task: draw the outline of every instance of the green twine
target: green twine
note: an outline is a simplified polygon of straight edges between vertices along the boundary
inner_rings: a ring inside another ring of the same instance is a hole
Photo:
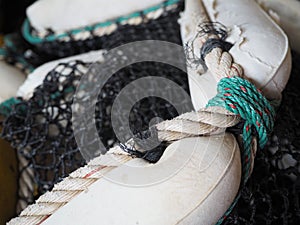
[[[218,92],[217,96],[209,101],[207,106],[220,106],[237,115],[241,116],[241,118],[245,120],[242,137],[243,137],[243,145],[244,149],[242,153],[244,159],[243,164],[244,169],[243,173],[244,177],[244,182],[246,182],[250,174],[251,156],[252,130],[256,129],[259,141],[258,142],[260,148],[264,147],[268,140],[268,134],[273,131],[275,115],[275,111],[269,102],[253,84],[243,78],[237,77],[232,77],[230,78],[223,78],[218,85]]]
[[[254,128],[257,131],[259,148],[263,148],[267,142],[269,133],[272,132],[274,126],[275,110],[269,102],[253,84],[243,78],[237,77],[231,77],[229,78],[223,78],[218,85],[218,94],[208,102],[207,107],[212,106],[217,106],[222,107],[235,114],[241,116],[245,121],[242,134],[243,140],[243,148],[241,153],[242,163],[242,185],[245,185],[250,176],[251,172],[251,148],[253,134],[252,132]],[[235,200],[222,218],[218,222],[216,225],[220,225],[230,213],[240,197],[240,191]]]

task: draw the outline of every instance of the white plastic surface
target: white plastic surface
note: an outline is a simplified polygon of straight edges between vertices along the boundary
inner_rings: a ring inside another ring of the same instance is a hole
[[[39,31],[44,31],[49,28],[55,31],[64,31],[86,26],[105,21],[129,14],[137,11],[142,10],[160,3],[164,0],[102,0],[39,0],[27,8],[27,16],[29,19],[32,26]]]

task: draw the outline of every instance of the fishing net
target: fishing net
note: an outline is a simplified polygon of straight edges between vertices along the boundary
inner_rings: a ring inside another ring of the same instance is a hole
[[[75,140],[71,122],[72,112],[73,95],[81,77],[87,72],[91,62],[76,61],[62,63],[48,73],[42,85],[35,89],[33,96],[27,100],[19,98],[9,114],[3,122],[2,137],[9,141],[18,152],[20,164],[19,201],[23,202],[18,209],[19,211],[32,202],[71,172],[85,164]],[[255,167],[251,178],[243,189],[241,197],[233,211],[224,222],[224,224],[297,224],[300,219],[299,193],[300,185],[299,175],[300,145],[299,138],[300,134],[298,130],[300,119],[298,112],[300,106],[299,102],[300,66],[300,56],[294,53],[292,74],[291,79],[284,93],[283,101],[278,113],[275,128],[265,149],[259,150],[255,160]],[[118,25],[118,29],[108,35],[93,37],[83,41],[73,40],[67,42],[55,41],[34,45],[25,41],[20,34],[16,35],[14,41],[24,47],[14,49],[11,58],[16,59],[15,55],[20,56],[31,65],[37,66],[50,60],[96,49],[111,49],[122,44],[140,40],[161,40],[181,44],[180,33],[178,22],[179,14],[183,8],[182,0],[176,8],[164,11],[159,18],[145,21],[138,25]],[[126,85],[140,78],[150,76],[164,77],[175,82],[189,92],[186,73],[169,65],[155,62],[140,62],[126,67],[115,73],[106,83],[99,96],[96,104],[95,117],[96,125],[99,137],[107,148],[111,147],[118,142],[111,124],[111,107],[116,97]],[[154,118],[170,119],[178,115],[176,105],[182,105],[186,111],[191,111],[190,102],[174,102],[170,103],[163,99],[155,97],[148,97],[136,103],[131,110],[130,119],[130,127],[133,132],[146,131]],[[177,95],[171,90],[166,87],[165,92],[170,95]],[[93,145],[92,139],[89,144]]]

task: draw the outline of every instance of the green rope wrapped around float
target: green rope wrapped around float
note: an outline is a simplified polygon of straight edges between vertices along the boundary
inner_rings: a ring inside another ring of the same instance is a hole
[[[239,77],[222,78],[218,85],[218,92],[217,96],[208,102],[207,106],[220,106],[240,116],[245,122],[242,135],[243,139],[243,167],[244,183],[247,181],[251,173],[251,147],[253,136],[253,127],[256,130],[258,138],[258,143],[260,148],[263,148],[267,142],[268,136],[273,129],[275,116],[275,111],[269,102],[255,86],[247,80]]]
[[[257,88],[247,80],[240,77],[227,77],[220,80],[218,84],[218,94],[208,102],[207,107],[216,106],[222,107],[231,112],[241,117],[245,121],[242,130],[242,143],[243,145],[241,149],[242,173],[242,186],[244,186],[250,177],[253,167],[255,152],[253,154],[252,143],[255,134],[257,135],[258,141],[258,145],[261,149],[265,146],[268,140],[268,135],[273,131],[275,116],[275,109]],[[239,192],[235,200],[222,218],[218,221],[217,225],[221,224],[231,212],[240,197],[241,193]]]

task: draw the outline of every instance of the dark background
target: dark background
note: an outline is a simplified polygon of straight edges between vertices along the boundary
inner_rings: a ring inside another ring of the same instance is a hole
[[[33,3],[36,0],[0,0],[0,33],[4,33],[5,34],[13,32],[17,30],[20,26],[25,16],[26,7]]]

